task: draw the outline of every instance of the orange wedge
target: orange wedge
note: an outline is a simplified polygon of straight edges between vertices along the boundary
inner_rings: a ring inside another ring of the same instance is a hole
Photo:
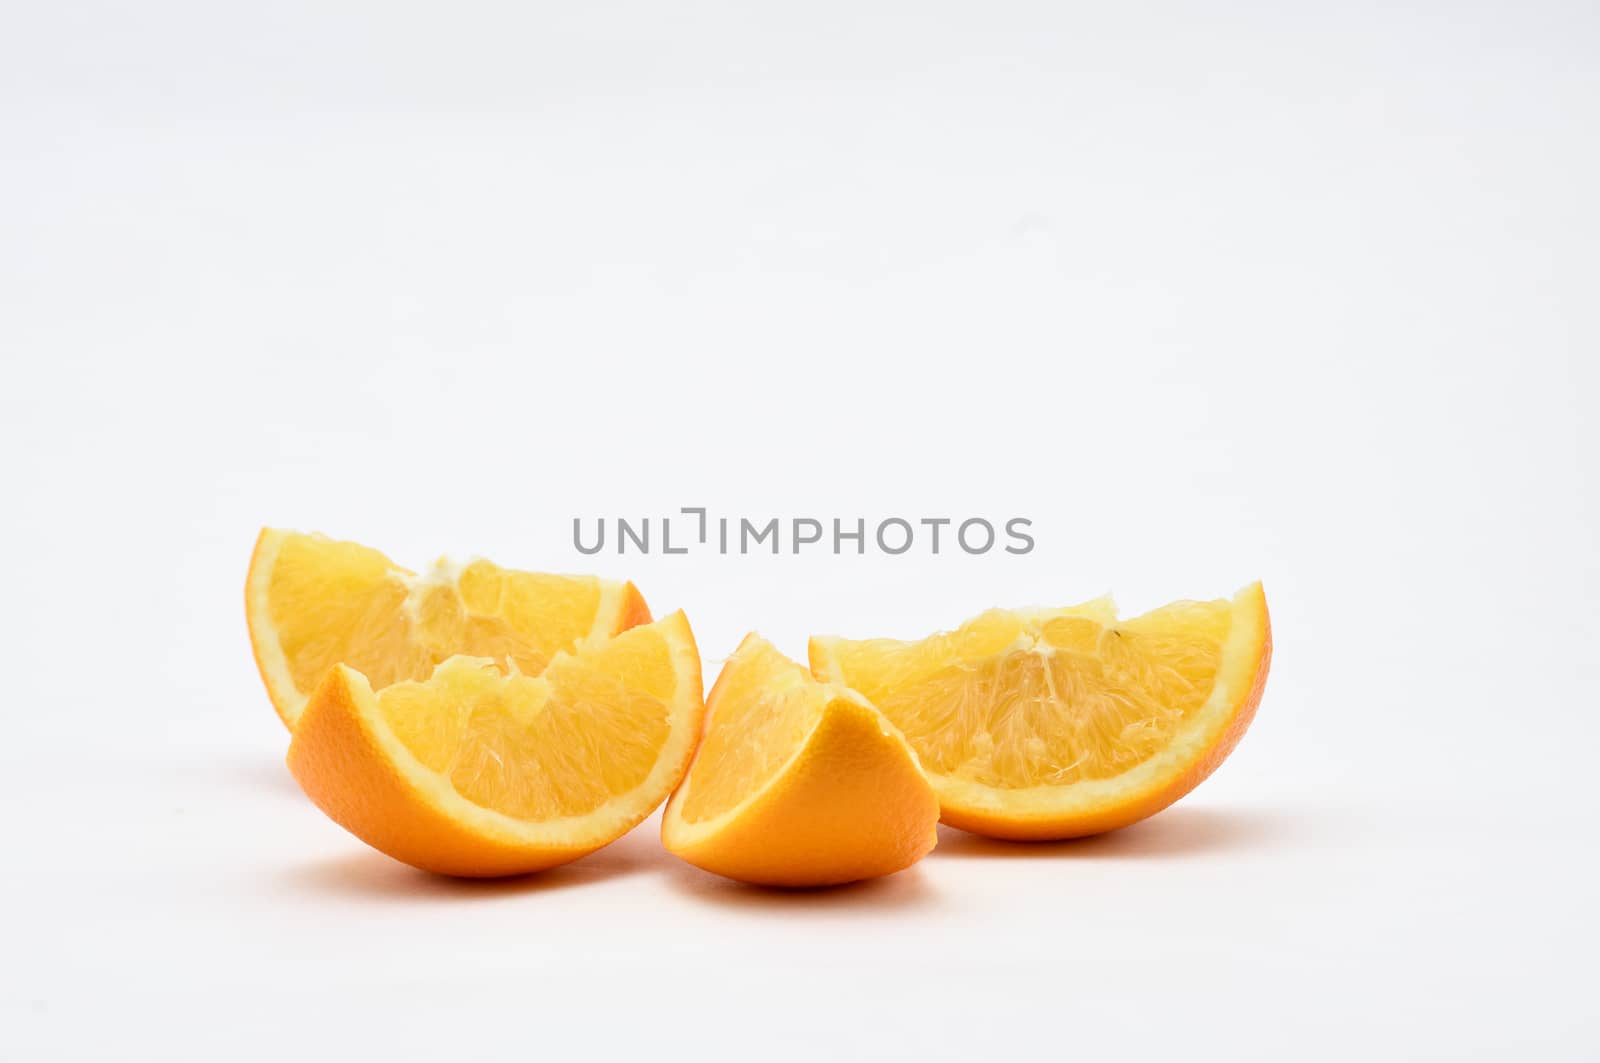
[[[1120,620],[1108,599],[1054,611],[1012,612],[992,609],[954,631],[917,641],[815,637],[810,642],[810,665],[819,679],[848,684],[868,697],[907,736],[938,793],[944,822],[970,831],[1008,839],[1061,839],[1115,829],[1160,811],[1202,782],[1235,747],[1255,714],[1268,672],[1272,646],[1269,615],[1260,583],[1249,585],[1230,600],[1174,603],[1134,619]]]
[[[684,777],[704,715],[699,657],[689,623],[680,612],[571,655],[559,651],[539,677],[504,672],[490,659],[458,656],[445,659],[426,680],[401,680],[375,692],[362,672],[337,664],[311,696],[297,724],[286,760],[300,786],[325,813],[371,846],[413,866],[450,875],[484,877],[535,871],[575,859],[621,836],[652,812]]]
[[[632,583],[614,583],[590,577],[550,575],[504,569],[482,559],[459,565],[441,559],[422,575],[395,565],[378,550],[317,535],[265,528],[258,537],[247,578],[245,601],[250,637],[258,668],[277,712],[292,730],[311,692],[335,664],[349,665],[378,690],[400,680],[427,680],[437,665],[455,653],[483,657],[533,676],[558,653],[592,645],[651,618],[648,607]]]
[[[790,887],[826,886],[885,875],[909,867],[935,846],[938,801],[905,738],[857,692],[819,681],[753,633],[726,663],[708,699],[706,731],[687,777],[670,801],[662,821],[662,842],[672,853],[705,870],[750,883]]]

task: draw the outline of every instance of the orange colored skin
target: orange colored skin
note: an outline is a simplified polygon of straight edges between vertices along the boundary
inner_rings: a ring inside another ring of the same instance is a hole
[[[652,622],[651,612],[641,593],[632,582],[628,580],[624,587],[624,603],[617,627],[609,634],[613,636],[636,626]]]
[[[381,741],[377,729],[386,726],[374,718],[373,695],[360,673],[337,665],[312,694],[295,730],[287,756],[288,768],[304,791],[324,813],[368,844],[394,858],[424,870],[461,877],[495,877],[533,872],[574,860],[613,841],[643,820],[680,784],[692,760],[705,712],[698,655],[686,621],[679,612],[661,622],[679,625],[691,661],[680,673],[673,732],[691,737],[630,815],[611,822],[605,830],[566,844],[534,843],[490,832],[486,828],[455,818],[409,777]]]
[[[681,785],[669,802],[660,830],[664,847],[694,866],[741,882],[785,888],[810,888],[837,885],[890,874],[911,866],[933,849],[937,843],[938,799],[909,748],[876,709],[836,696],[823,707],[820,718],[797,756],[764,786],[759,797],[713,835],[691,840],[679,817],[690,787]],[[734,663],[759,636],[750,632],[721,671],[706,701],[706,724],[713,727],[718,703],[728,695]]]
[[[568,848],[531,847],[485,837],[452,820],[420,793],[383,751],[357,706],[349,669],[335,667],[315,691],[300,718],[287,757],[288,767],[307,795],[328,816],[373,847],[416,868],[454,876],[489,877],[528,873],[568,862],[600,847],[611,839],[596,839],[593,844]]]
[[[662,842],[677,856],[702,869],[747,883],[792,888],[830,886],[886,875],[911,866],[936,846],[937,797],[901,741],[884,733],[876,711],[846,699],[835,699],[824,708],[823,715],[799,756],[737,818],[715,834],[689,845],[678,840],[664,817]]]
[[[262,544],[271,529],[262,528],[252,549],[251,559],[243,591],[246,611],[247,625],[254,660],[260,677],[277,714],[288,730],[293,731],[294,725],[274,692],[264,665],[259,638],[254,624],[248,622],[250,618],[250,589],[255,583],[262,560]]]

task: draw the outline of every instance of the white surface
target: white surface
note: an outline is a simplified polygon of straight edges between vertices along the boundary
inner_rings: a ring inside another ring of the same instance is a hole
[[[284,5],[11,5],[0,31],[0,461],[6,500],[4,875],[0,877],[0,1059],[335,1059],[344,1048],[412,1058],[810,1058],[1593,1059],[1600,1049],[1593,999],[1597,599],[1596,396],[1600,24],[1590,4],[1387,5],[816,6],[763,15],[738,6]],[[455,886],[372,854],[302,799],[280,763],[286,739],[253,675],[239,599],[252,534],[265,522],[369,541],[407,563],[474,551],[511,565],[631,575],[658,609],[687,608],[709,668],[752,626],[798,654],[809,631],[917,635],[993,604],[1063,603],[1113,589],[1131,609],[1266,580],[1278,649],[1260,717],[1233,759],[1187,802],[1146,824],[1092,843],[1022,850],[951,833],[919,868],[876,885],[791,897],[738,889],[671,861],[646,828],[572,868],[510,885]],[[1031,556],[580,558],[569,543],[571,517],[660,515],[692,504],[739,516],[1030,515],[1039,544]]]

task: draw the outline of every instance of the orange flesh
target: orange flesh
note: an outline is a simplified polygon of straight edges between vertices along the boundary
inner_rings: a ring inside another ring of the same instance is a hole
[[[426,679],[438,663],[455,654],[490,658],[507,671],[512,664],[527,675],[541,672],[557,650],[571,648],[588,633],[601,596],[601,581],[587,577],[566,577],[506,570],[482,559],[466,565],[455,582],[416,577],[377,551],[357,544],[297,535],[285,541],[272,570],[269,591],[272,619],[297,689],[311,690],[333,664],[343,663],[365,674],[376,690],[402,679]]]
[[[1229,601],[1178,602],[1126,622],[1113,620],[1103,602],[1040,615],[991,610],[953,632],[917,642],[828,640],[844,679],[877,705],[901,729],[928,771],[998,789],[1059,786],[1120,775],[1166,748],[1185,721],[1207,702],[1232,620]]]
[[[784,766],[805,741],[826,702],[828,688],[814,680],[804,668],[782,656],[769,644],[759,641],[752,650],[742,646],[730,660],[711,698],[716,707],[688,776],[688,796],[681,809],[682,818],[691,823],[716,818],[759,789]]]
[[[519,819],[540,821],[586,814],[643,783],[669,735],[674,676],[670,650],[655,630],[637,627],[582,657],[559,656],[541,676],[504,675],[488,660],[457,656],[442,663],[428,682],[403,681],[377,693],[380,712],[398,739],[429,769],[441,775],[466,800]]]

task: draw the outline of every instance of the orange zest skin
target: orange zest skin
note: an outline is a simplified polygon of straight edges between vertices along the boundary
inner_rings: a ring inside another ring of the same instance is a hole
[[[911,866],[937,844],[938,800],[905,740],[881,714],[855,692],[817,682],[764,641],[751,634],[729,660],[708,698],[706,733],[694,766],[671,800],[661,824],[666,849],[695,866],[742,882],[779,887],[822,887],[886,875]],[[790,717],[779,728],[766,727],[775,714]]]
[[[1028,777],[1015,743],[1045,743],[1064,729],[1080,728],[1093,703],[1075,699],[1084,686],[1056,679],[1050,688],[1056,703],[1037,717],[1031,734],[1006,733],[998,740],[980,732],[985,760],[938,763],[925,754],[921,760],[939,796],[943,823],[1004,840],[1048,840],[1096,834],[1132,824],[1169,806],[1205,780],[1235,748],[1257,712],[1270,667],[1272,640],[1270,617],[1260,584],[1252,584],[1226,603],[1177,603],[1168,610],[1208,610],[1225,620],[1213,645],[1197,635],[1190,650],[1179,620],[1176,633],[1160,628],[1161,610],[1132,621],[1117,621],[1106,601],[1049,613],[987,614],[972,625],[1013,623],[1025,631],[1018,643],[952,664],[950,668],[1003,675],[997,663],[1032,648],[1015,648],[1044,629],[1070,631],[1084,643],[1076,647],[1087,676],[1123,675],[1099,663],[1108,646],[1119,651],[1139,637],[1154,641],[1176,661],[1215,660],[1209,672],[1202,667],[1189,685],[1192,701],[1181,714],[1169,715],[1160,738],[1148,740],[1137,761],[1093,771],[1081,770],[1066,783],[1052,784],[1050,771]],[[930,672],[885,671],[880,661],[917,653],[947,653],[957,662],[960,636],[954,633],[914,643],[856,642],[828,637],[815,637],[809,646],[811,667],[819,677],[857,686],[873,696],[919,750],[947,750],[950,725],[928,726],[953,717],[925,712],[913,678]],[[985,711],[1014,726],[1016,711],[1000,712],[1001,700],[983,706],[960,705],[964,712]],[[880,689],[896,675],[913,675],[911,689]],[[1002,779],[987,763],[1003,763],[1012,774]],[[1119,721],[1125,732],[1139,734],[1138,721]],[[1172,670],[1159,661],[1150,674],[1165,676]],[[1165,711],[1160,696],[1146,702]],[[990,698],[1018,695],[990,690]],[[1115,704],[1139,703],[1131,696]]]
[[[618,838],[648,816],[680,782],[688,767],[704,716],[699,658],[687,621],[680,611],[652,624],[635,627],[603,646],[574,656],[560,655],[541,678],[500,674],[487,659],[451,658],[428,681],[407,681],[376,694],[358,671],[337,665],[314,692],[295,730],[286,760],[304,791],[328,816],[376,849],[417,868],[453,876],[490,877],[534,872],[576,859]],[[562,711],[560,741],[541,741],[538,725]],[[477,703],[464,705],[459,679],[471,677]],[[545,807],[534,812],[528,786],[540,789]],[[550,809],[551,796],[576,805]]]

